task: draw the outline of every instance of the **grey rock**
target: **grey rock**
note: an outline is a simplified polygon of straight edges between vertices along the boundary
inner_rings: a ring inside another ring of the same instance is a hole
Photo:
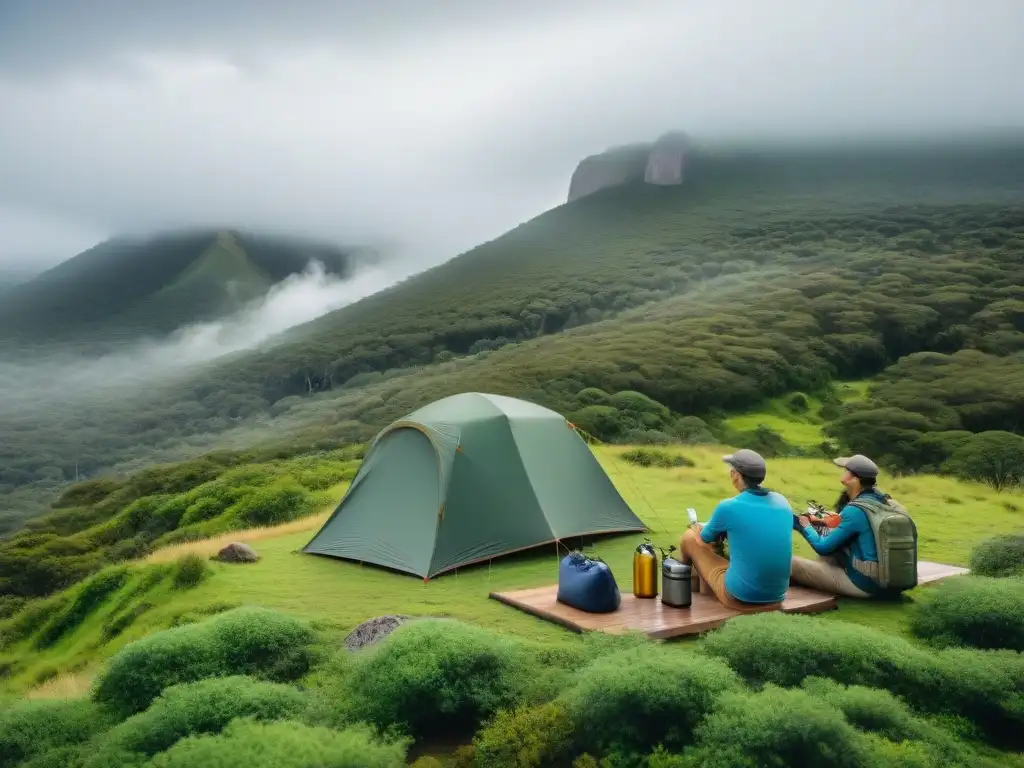
[[[246,563],[256,562],[259,558],[255,550],[247,544],[240,542],[232,542],[220,550],[215,558],[223,562]]]
[[[690,144],[689,138],[684,132],[674,131],[665,134],[657,139],[649,154],[644,176],[644,181],[649,184],[660,185],[678,185],[683,182],[686,160]]]
[[[405,615],[386,615],[371,619],[357,626],[344,640],[345,647],[351,652],[379,642],[388,635],[411,618]]]
[[[651,148],[651,144],[637,144],[611,148],[605,152],[587,157],[579,163],[571,178],[568,199],[570,201],[586,196],[605,188],[618,186],[643,179],[649,153]]]

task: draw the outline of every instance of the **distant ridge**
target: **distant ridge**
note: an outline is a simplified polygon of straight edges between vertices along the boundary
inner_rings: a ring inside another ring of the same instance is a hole
[[[142,237],[116,237],[99,244],[7,291],[0,309],[0,338],[34,342],[68,340],[97,334],[119,336],[169,333],[182,325],[220,317],[265,294],[271,286],[319,261],[328,273],[344,277],[350,275],[357,262],[370,258],[365,251],[302,238],[249,232],[227,228],[205,228],[159,233]]]

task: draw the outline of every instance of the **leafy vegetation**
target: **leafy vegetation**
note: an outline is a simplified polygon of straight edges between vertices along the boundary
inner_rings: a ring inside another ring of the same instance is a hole
[[[358,717],[382,728],[395,725],[412,736],[422,737],[434,731],[455,732],[466,729],[471,733],[480,722],[500,709],[514,704],[525,696],[537,668],[518,643],[483,630],[442,620],[422,620],[408,626],[390,642],[357,658],[348,672],[349,703]]]
[[[312,765],[324,765],[333,768],[394,768],[405,764],[406,745],[402,742],[382,741],[366,726],[355,726],[337,731],[290,722],[260,723],[242,719],[232,722],[221,734],[189,736],[152,760],[152,768],[187,768],[198,765],[216,765],[225,768],[254,768],[260,766],[279,768],[305,768]]]
[[[112,718],[90,700],[46,701],[24,700],[0,709],[0,768],[12,768],[46,751],[83,743],[112,724]]]
[[[577,744],[586,751],[599,754],[644,752],[653,745],[660,745],[677,752],[692,742],[694,729],[713,707],[720,693],[739,689],[739,677],[725,663],[677,650],[660,652],[650,647],[639,647],[602,656],[574,676],[574,683],[563,695],[574,726]]]
[[[0,594],[25,597],[49,595],[108,565],[143,556],[156,547],[254,526],[280,524],[312,513],[335,498],[325,492],[354,477],[361,449],[351,448],[322,454],[255,464],[239,464],[240,456],[216,454],[174,466],[150,468],[121,483],[110,479],[95,480],[73,487],[57,501],[51,514],[31,521],[27,529],[0,543]],[[195,561],[179,564],[175,580],[193,586],[201,581],[203,570]]]
[[[904,356],[922,352],[952,354],[967,348],[997,358],[1015,353],[1021,243],[1020,154],[1014,147],[985,146],[869,153],[696,155],[687,185],[677,188],[634,186],[611,189],[552,210],[450,262],[291,332],[271,348],[239,356],[179,382],[83,408],[57,404],[47,416],[28,409],[11,414],[9,436],[0,447],[0,481],[16,518],[38,513],[34,505],[82,472],[91,476],[108,468],[192,455],[211,445],[276,440],[298,452],[366,440],[389,421],[436,397],[472,388],[520,396],[580,417],[580,426],[601,439],[639,443],[707,436],[715,420],[797,390],[815,399],[831,380],[869,378]],[[639,392],[665,409],[658,425],[601,410],[610,406],[579,399],[591,387],[608,393]],[[584,423],[589,419],[607,427],[602,435]]]
[[[1024,652],[1024,578],[999,578],[967,577],[939,585],[928,601],[917,606],[911,624],[912,631],[918,636],[938,645],[963,645],[986,649],[1009,649]]]
[[[147,709],[128,718],[108,731],[97,744],[97,750],[85,762],[84,768],[99,768],[129,763],[152,756],[169,748],[186,736],[220,732],[236,718],[243,717],[261,721],[272,721],[299,716],[306,705],[306,698],[293,686],[256,680],[247,676],[235,675],[224,677],[211,677],[196,682],[167,686]]]
[[[404,624],[374,647],[319,658],[300,682],[271,682],[207,667],[192,682],[167,682],[141,707],[106,709],[101,684],[88,697],[70,702],[24,702],[0,713],[0,765],[63,765],[80,768],[211,764],[255,768],[298,765],[421,766],[425,768],[525,768],[547,766],[623,766],[631,768],[798,764],[816,762],[859,767],[957,765],[973,768],[1014,764],[1012,757],[981,742],[977,730],[962,720],[961,700],[935,695],[925,667],[940,668],[946,653],[912,646],[901,692],[890,692],[878,673],[869,685],[837,682],[843,650],[868,637],[838,623],[777,614],[767,623],[760,617],[742,617],[689,646],[660,645],[642,638],[582,638],[558,653],[530,638],[512,638],[458,621],[424,620]],[[432,700],[471,715],[463,747],[437,750],[437,739],[451,733],[440,720],[427,724],[409,707],[414,699],[426,708]],[[796,668],[787,684],[770,663],[796,634],[809,639],[794,651],[815,674],[804,677]],[[455,662],[484,688],[479,695],[452,673],[417,675],[417,662],[439,671],[438,658]],[[986,656],[975,651],[955,659],[966,680],[993,674]],[[814,624],[839,629],[853,638],[839,650],[818,644]],[[721,652],[739,637],[768,643],[753,660]],[[989,695],[1013,703],[1022,670]],[[125,647],[129,656],[137,646],[153,647],[181,630],[168,630]],[[227,618],[223,615],[189,627],[197,639]],[[519,662],[492,676],[496,653]],[[344,716],[325,719],[324,693]],[[530,683],[540,666],[547,667],[548,685]],[[265,611],[260,618],[277,626],[291,620]],[[362,708],[377,694],[385,701],[370,713]],[[480,702],[487,700],[489,714],[481,720]],[[402,683],[415,679],[410,693]]]
[[[980,576],[1001,577],[1024,574],[1024,533],[1008,533],[986,539],[975,548],[970,559],[970,568],[973,573]]]
[[[144,711],[169,685],[196,681],[215,676],[237,674],[257,675],[272,681],[296,680],[307,672],[315,656],[317,639],[313,630],[298,620],[266,610],[249,608],[226,612],[198,625],[188,625],[151,636],[128,645],[111,659],[103,675],[97,680],[95,695],[97,702],[126,715]]]
[[[846,405],[837,420],[825,429],[846,449],[865,453],[891,469],[905,471],[938,471],[944,467],[963,477],[988,482],[998,489],[1019,485],[1024,467],[1024,438],[1017,434],[1024,431],[1024,356],[1016,353],[1001,357],[976,349],[965,349],[950,355],[934,352],[909,355],[887,369],[870,389],[865,400]]]
[[[826,677],[840,683],[866,685],[891,691],[919,711],[940,714],[945,712],[969,719],[999,742],[1019,748],[1023,744],[1021,731],[1024,715],[1016,698],[1024,682],[1024,658],[1019,653],[952,649],[929,653],[906,640],[868,627],[854,626],[839,622],[822,622],[803,616],[788,616],[776,613],[737,618],[706,638],[702,646],[708,654],[724,660],[750,682],[765,682],[793,688],[810,676]]]

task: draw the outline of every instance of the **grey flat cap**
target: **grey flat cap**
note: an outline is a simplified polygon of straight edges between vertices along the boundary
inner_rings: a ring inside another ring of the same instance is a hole
[[[767,469],[765,460],[757,453],[748,449],[741,449],[730,455],[723,456],[722,460],[742,475],[756,479],[762,480],[766,477]]]
[[[846,469],[858,477],[867,478],[877,478],[879,471],[879,467],[871,460],[865,456],[859,454],[851,457],[840,457],[833,460],[834,464]]]

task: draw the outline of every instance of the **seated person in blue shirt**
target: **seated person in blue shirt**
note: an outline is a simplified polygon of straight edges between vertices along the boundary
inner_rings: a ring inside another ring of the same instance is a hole
[[[825,535],[818,532],[811,524],[810,518],[804,515],[799,517],[799,531],[819,556],[815,561],[795,556],[792,561],[791,572],[793,583],[830,593],[849,597],[870,598],[879,592],[878,585],[869,577],[855,569],[852,564],[853,557],[863,561],[878,561],[875,539],[866,513],[848,502],[868,493],[882,500],[883,496],[875,486],[879,470],[875,463],[863,455],[857,455],[847,458],[837,458],[833,462],[844,469],[840,481],[844,488],[835,507],[840,519],[837,525],[828,524]]]
[[[684,562],[689,563],[722,604],[740,611],[774,610],[780,607],[790,582],[790,566],[792,555],[794,514],[787,500],[781,494],[761,488],[767,472],[765,460],[754,451],[744,449],[722,458],[729,467],[731,483],[739,495],[719,502],[706,525],[694,524],[682,535],[681,548]],[[718,554],[711,545],[722,536],[728,537],[729,560]]]

